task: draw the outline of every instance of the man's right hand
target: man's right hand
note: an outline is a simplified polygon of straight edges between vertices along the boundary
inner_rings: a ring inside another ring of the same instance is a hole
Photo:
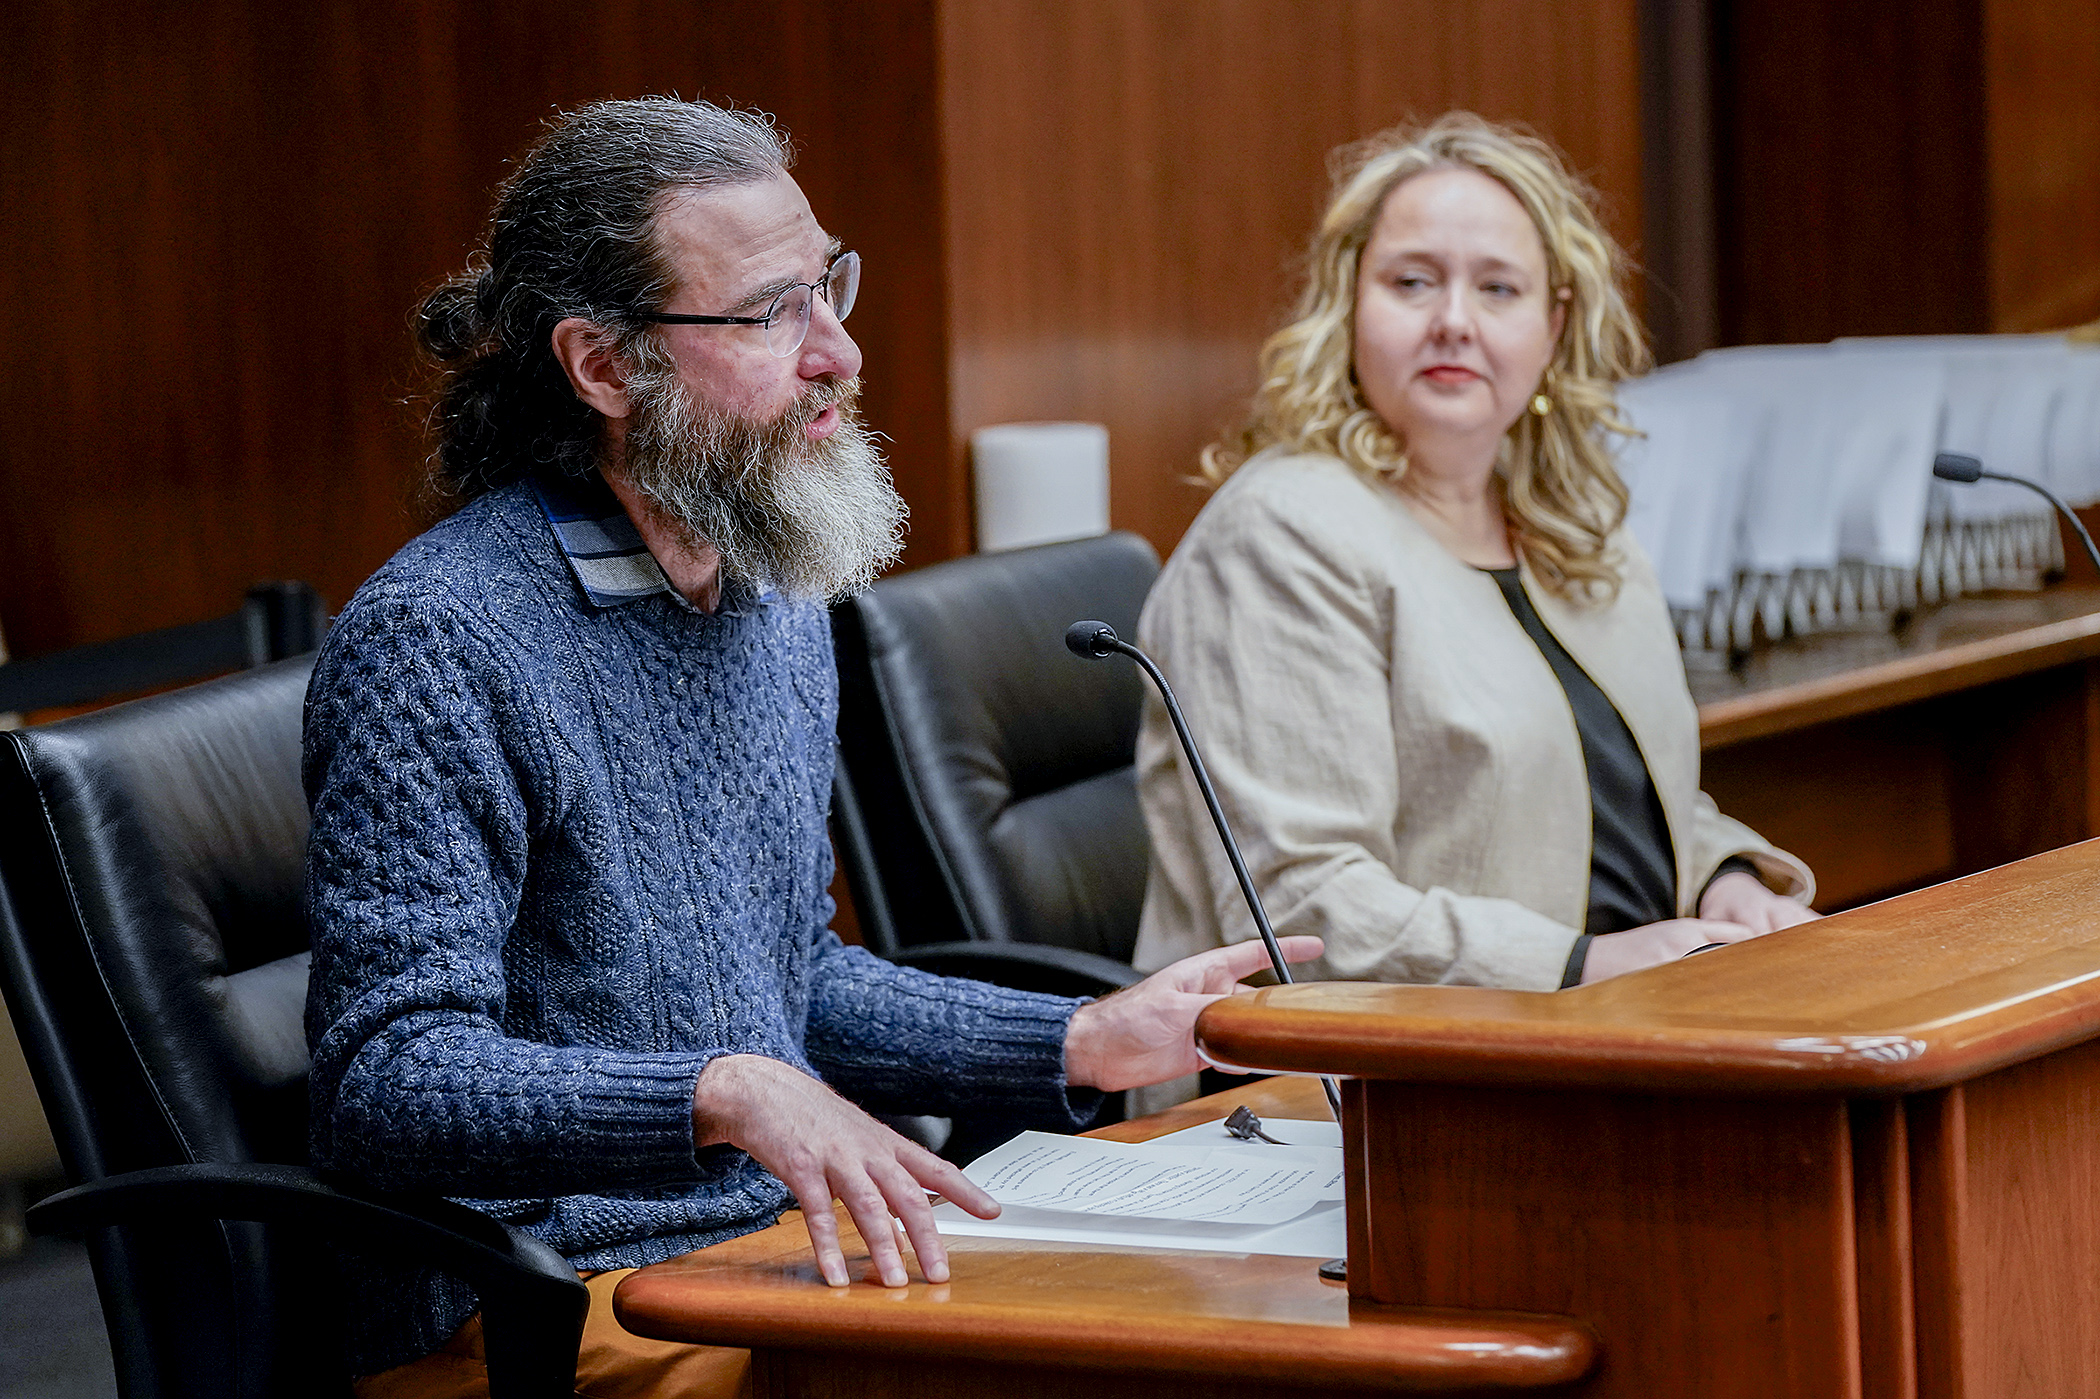
[[[1684,956],[1710,943],[1731,943],[1758,936],[1759,932],[1742,924],[1715,919],[1686,918],[1660,922],[1593,938],[1585,958],[1580,985],[1589,985],[1611,977],[1655,966]]]
[[[740,1148],[789,1187],[800,1204],[823,1278],[834,1287],[850,1283],[831,1201],[843,1201],[868,1248],[876,1274],[885,1287],[903,1287],[908,1280],[891,1217],[900,1218],[928,1283],[948,1282],[947,1256],[924,1192],[934,1190],[981,1219],[996,1217],[1000,1206],[954,1166],[890,1130],[804,1072],[765,1056],[742,1054],[713,1059],[701,1073],[694,1094],[695,1143],[700,1146],[726,1143]]]

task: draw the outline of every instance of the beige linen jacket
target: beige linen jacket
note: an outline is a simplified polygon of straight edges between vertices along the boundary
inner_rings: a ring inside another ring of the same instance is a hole
[[[1308,977],[1556,989],[1586,913],[1591,864],[1590,793],[1574,713],[1552,669],[1515,619],[1493,578],[1448,554],[1393,493],[1329,456],[1260,454],[1217,491],[1160,575],[1141,617],[1140,643],[1159,660],[1180,698],[1278,934],[1319,934],[1328,946]],[[1696,897],[1724,858],[1745,855],[1772,887],[1807,900],[1814,890],[1808,868],[1723,814],[1699,788],[1699,730],[1666,606],[1647,562],[1627,535],[1616,541],[1625,582],[1610,605],[1570,605],[1524,573],[1525,586],[1545,623],[1625,718],[1658,789],[1675,850],[1680,915],[1690,916]],[[1138,783],[1153,848],[1136,963],[1143,971],[1256,932],[1160,703],[1149,701],[1137,747]]]

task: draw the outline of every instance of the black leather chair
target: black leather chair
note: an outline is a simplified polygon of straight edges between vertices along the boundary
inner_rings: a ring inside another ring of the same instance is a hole
[[[570,1395],[587,1294],[564,1259],[531,1236],[446,1200],[384,1198],[325,1183],[306,1167],[306,1048],[303,1021],[309,943],[301,909],[307,810],[300,779],[300,723],[310,660],[293,660],[0,738],[0,980],[73,1187],[31,1208],[30,1227],[43,1232],[87,1232],[122,1392],[126,1397],[347,1393],[336,1360],[328,1249],[335,1245],[413,1257],[468,1280],[483,1296],[493,1395]]]
[[[141,693],[313,652],[328,628],[327,604],[310,585],[297,581],[264,583],[250,587],[239,610],[208,621],[175,626],[0,665],[0,714],[83,705],[109,697]]]
[[[1139,979],[1130,966],[1146,879],[1148,844],[1136,795],[1133,760],[1143,694],[1135,668],[1079,661],[1061,643],[1072,621],[1098,617],[1130,635],[1159,566],[1151,547],[1135,534],[1116,535],[954,560],[884,580],[834,609],[833,630],[841,684],[841,777],[834,800],[834,831],[867,943],[895,960],[936,971],[1062,994],[1099,994]]]

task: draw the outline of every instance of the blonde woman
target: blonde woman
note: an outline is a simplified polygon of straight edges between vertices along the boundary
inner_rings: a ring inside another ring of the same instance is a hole
[[[1646,368],[1646,350],[1621,288],[1626,265],[1579,184],[1545,143],[1463,113],[1395,130],[1337,152],[1335,192],[1311,246],[1309,281],[1293,319],[1262,350],[1262,382],[1244,430],[1203,457],[1216,492],[1163,572],[1143,614],[1139,635],[1175,680],[1278,931],[1325,938],[1313,976],[1547,990],[1594,981],[1809,920],[1810,871],[1716,809],[1700,790],[1698,729],[1665,605],[1647,562],[1621,527],[1627,498],[1610,459],[1615,383]],[[1147,712],[1137,758],[1154,855],[1136,961],[1145,969],[1254,933],[1157,703]]]

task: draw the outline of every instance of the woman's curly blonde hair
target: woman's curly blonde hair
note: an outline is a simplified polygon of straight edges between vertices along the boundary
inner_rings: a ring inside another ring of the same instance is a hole
[[[1616,415],[1615,385],[1648,369],[1651,357],[1622,287],[1630,264],[1595,212],[1595,196],[1543,139],[1458,111],[1426,124],[1404,124],[1339,149],[1329,158],[1334,190],[1308,253],[1308,279],[1291,321],[1266,342],[1260,354],[1261,381],[1249,417],[1234,437],[1204,449],[1202,476],[1215,487],[1255,453],[1271,447],[1331,454],[1374,478],[1397,482],[1408,468],[1405,445],[1364,401],[1355,376],[1353,357],[1358,263],[1389,193],[1410,176],[1438,168],[1473,168],[1498,181],[1516,197],[1541,235],[1551,291],[1566,308],[1566,321],[1543,381],[1553,409],[1542,417],[1526,411],[1509,430],[1501,457],[1506,509],[1528,564],[1546,585],[1570,600],[1610,597],[1620,581],[1606,542],[1623,520],[1628,499],[1605,440],[1606,431],[1630,431]]]

